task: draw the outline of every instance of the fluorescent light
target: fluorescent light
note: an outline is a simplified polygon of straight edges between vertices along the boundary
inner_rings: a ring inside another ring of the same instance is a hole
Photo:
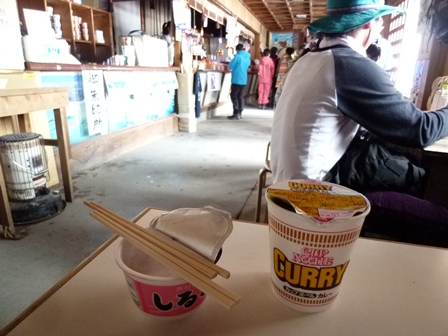
[[[305,14],[296,14],[296,17],[299,18],[307,18],[307,15]]]

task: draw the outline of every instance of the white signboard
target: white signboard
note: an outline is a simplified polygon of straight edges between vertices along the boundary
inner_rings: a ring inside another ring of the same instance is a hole
[[[105,98],[103,74],[103,71],[99,70],[83,70],[82,73],[87,119],[89,135],[104,134],[108,132],[108,127]]]

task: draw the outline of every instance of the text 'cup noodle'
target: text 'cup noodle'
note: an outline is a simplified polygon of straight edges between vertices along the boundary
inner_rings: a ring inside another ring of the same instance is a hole
[[[282,303],[296,310],[312,313],[327,310],[333,305],[338,294],[340,286],[349,263],[354,243],[359,236],[365,217],[370,212],[370,204],[364,196],[350,189],[327,182],[312,180],[290,180],[280,182],[270,186],[266,192],[268,211],[269,235],[270,242],[271,280],[273,293]]]

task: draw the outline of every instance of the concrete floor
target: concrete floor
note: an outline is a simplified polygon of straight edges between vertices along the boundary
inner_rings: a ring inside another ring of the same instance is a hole
[[[1,269],[0,282],[0,329],[6,325],[108,239],[113,236],[112,232],[89,216],[89,209],[83,204],[83,200],[94,201],[103,205],[127,218],[132,219],[148,206],[171,210],[183,207],[198,207],[213,205],[230,212],[235,219],[254,220],[258,171],[263,166],[267,143],[269,143],[273,111],[246,108],[242,120],[230,121],[221,116],[199,123],[196,133],[178,133],[142,147],[101,165],[74,175],[75,203],[69,203],[61,214],[49,220],[26,226],[17,226],[17,230],[25,230],[26,236],[20,240],[0,240]]]

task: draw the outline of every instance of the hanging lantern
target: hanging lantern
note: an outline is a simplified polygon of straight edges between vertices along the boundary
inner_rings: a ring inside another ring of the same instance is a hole
[[[221,26],[220,25],[217,21],[216,23],[216,29],[220,29]]]
[[[204,35],[204,31],[202,26],[201,28],[200,35],[203,36]]]
[[[208,25],[208,17],[204,15],[203,16],[203,26],[205,29]]]

